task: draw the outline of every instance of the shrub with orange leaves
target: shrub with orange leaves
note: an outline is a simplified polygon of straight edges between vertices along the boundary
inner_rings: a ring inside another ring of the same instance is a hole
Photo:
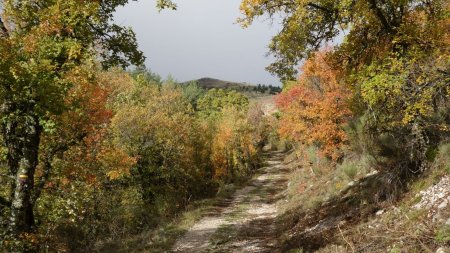
[[[246,113],[239,110],[233,107],[227,107],[222,112],[222,116],[217,123],[217,130],[212,142],[212,153],[211,157],[214,170],[214,176],[216,180],[231,181],[243,175],[247,175],[255,167],[258,162],[258,151],[254,141],[255,137],[255,131],[254,126],[250,125]]]
[[[351,115],[351,112],[347,102],[351,93],[339,81],[338,72],[332,68],[327,62],[327,57],[328,49],[317,53],[307,60],[302,68],[302,73],[299,78],[297,83],[280,94],[277,99],[277,105],[282,113],[279,131],[281,136],[292,141],[308,145],[314,145],[318,146],[323,154],[335,160],[342,156],[342,149],[347,141],[347,137],[342,127]]]

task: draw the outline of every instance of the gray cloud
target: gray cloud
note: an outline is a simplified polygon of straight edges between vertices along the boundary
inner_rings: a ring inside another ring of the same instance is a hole
[[[271,76],[264,68],[273,60],[265,56],[270,39],[281,27],[276,24],[272,25],[267,21],[258,21],[253,25],[245,30],[235,23],[240,14],[238,8],[241,0],[192,0],[179,2],[177,11],[164,11],[160,13],[156,10],[154,1],[141,0],[137,2],[132,2],[118,11],[115,17],[116,23],[132,27],[137,35],[141,50],[143,50],[147,58],[146,64],[153,71],[165,77],[170,74],[179,81],[185,81],[205,77],[210,77],[233,81],[254,83],[279,84],[278,78]]]

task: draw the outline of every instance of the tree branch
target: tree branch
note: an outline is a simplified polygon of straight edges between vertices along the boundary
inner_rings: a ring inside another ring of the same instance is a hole
[[[2,18],[0,16],[0,36],[6,38],[10,37],[9,36],[9,32],[4,23]]]
[[[307,2],[307,6],[323,11],[329,14],[334,14],[333,10],[330,9],[320,5],[313,3],[309,2],[308,4]]]
[[[392,32],[392,27],[386,17],[383,13],[381,9],[377,6],[376,0],[368,0],[370,7],[375,13],[375,14],[379,19],[383,26],[386,30],[388,33]]]
[[[15,177],[11,175],[2,173],[0,173],[0,177],[6,178],[11,180],[15,180]]]
[[[55,154],[47,155],[44,162],[43,168],[44,172],[42,176],[39,178],[38,183],[36,186],[35,191],[31,200],[31,205],[34,206],[37,200],[40,196],[44,187],[50,176],[52,168],[51,161],[52,161],[54,156],[56,153]]]
[[[50,150],[45,156],[43,163],[43,171],[44,171],[43,175],[39,178],[38,183],[35,188],[35,190],[31,200],[31,204],[34,206],[36,202],[39,198],[45,185],[49,178],[52,171],[52,162],[55,156],[63,153],[69,149],[72,146],[80,142],[86,135],[85,133],[80,133],[77,137],[66,143],[61,143]]]

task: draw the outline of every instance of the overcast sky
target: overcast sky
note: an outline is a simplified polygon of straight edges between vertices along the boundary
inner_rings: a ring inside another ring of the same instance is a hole
[[[116,23],[127,26],[131,26],[136,32],[140,47],[147,58],[146,65],[154,72],[166,78],[170,73],[177,81],[186,81],[206,77],[211,77],[231,81],[270,84],[279,84],[279,80],[265,71],[265,67],[273,61],[265,56],[268,50],[267,46],[271,38],[280,28],[279,24],[272,24],[268,21],[261,20],[254,23],[251,27],[244,29],[235,23],[236,19],[240,15],[239,10],[240,0],[200,0],[178,1],[178,10],[174,11],[165,10],[160,13],[155,9],[155,1],[147,0],[140,0],[137,2],[131,1],[126,7],[119,9],[116,15]]]

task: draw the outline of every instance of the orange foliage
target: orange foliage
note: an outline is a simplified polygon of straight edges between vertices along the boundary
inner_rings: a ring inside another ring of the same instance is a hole
[[[68,78],[73,84],[65,103],[70,109],[55,119],[61,127],[58,130],[56,138],[43,141],[54,142],[64,142],[69,143],[74,142],[64,154],[64,161],[59,165],[63,171],[60,181],[64,186],[64,182],[70,182],[74,180],[81,180],[88,184],[93,185],[100,183],[102,177],[106,176],[110,179],[116,179],[129,174],[129,169],[135,164],[135,159],[129,156],[121,149],[110,143],[109,129],[110,121],[114,115],[112,110],[107,107],[108,100],[116,87],[108,84],[115,82],[108,73],[102,73],[94,76],[89,68],[79,68],[74,70]]]
[[[228,169],[231,165],[229,163],[229,149],[228,144],[232,141],[233,135],[233,129],[229,126],[224,124],[219,127],[218,132],[214,139],[213,146],[212,151],[213,149],[212,159],[214,167],[214,175],[216,179],[218,179],[228,175]]]
[[[255,156],[258,152],[253,141],[255,139],[254,128],[250,124],[246,114],[238,111],[234,108],[227,108],[223,110],[224,114],[217,123],[217,130],[212,142],[212,152],[211,156],[215,179],[231,179],[237,175],[244,174],[250,170]]]
[[[340,151],[347,141],[347,138],[342,126],[351,115],[347,102],[351,93],[338,82],[338,72],[331,68],[327,61],[327,50],[317,53],[308,60],[302,68],[302,73],[298,80],[297,84],[280,94],[277,99],[277,105],[282,113],[279,131],[284,138],[304,144],[309,145],[317,145],[321,150],[323,154],[335,160],[341,156]]]

